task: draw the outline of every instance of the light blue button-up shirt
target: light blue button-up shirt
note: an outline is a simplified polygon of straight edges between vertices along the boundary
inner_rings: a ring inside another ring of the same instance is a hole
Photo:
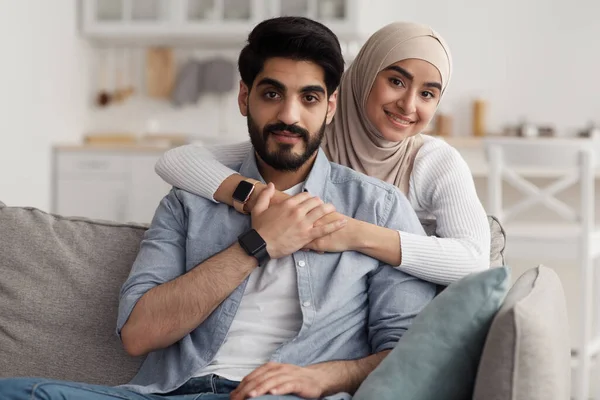
[[[298,251],[292,255],[296,266],[298,290],[302,313],[302,325],[296,337],[280,346],[271,356],[272,361],[303,366],[326,361],[358,359],[393,347],[410,325],[413,319],[434,296],[435,286],[400,271],[358,252],[322,253]],[[149,290],[188,272],[212,256],[231,246],[240,234],[251,228],[251,218],[224,204],[219,204],[174,188],[161,202],[145,236],[129,277],[121,289],[117,328],[119,334],[139,298]],[[335,206],[337,211],[354,218],[396,230],[424,234],[421,224],[406,198],[393,186],[328,161],[320,149],[303,189]],[[166,393],[180,386],[203,370],[213,359],[225,339],[245,290],[247,279],[230,294],[202,324],[175,344],[149,354],[137,374],[126,388],[142,393]],[[252,152],[237,169],[242,175],[262,180]]]

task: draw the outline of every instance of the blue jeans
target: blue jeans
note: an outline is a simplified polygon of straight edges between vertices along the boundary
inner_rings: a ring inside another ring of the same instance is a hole
[[[172,392],[160,395],[154,394],[144,395],[121,388],[36,378],[18,378],[0,379],[0,399],[7,400],[136,400],[228,400],[231,392],[238,386],[239,382],[230,381],[215,375],[208,375],[203,377],[190,379],[187,383]],[[266,395],[254,399],[259,400],[296,400],[301,398],[292,395],[280,396]],[[327,397],[331,399],[349,399],[349,395],[345,394],[340,396]]]

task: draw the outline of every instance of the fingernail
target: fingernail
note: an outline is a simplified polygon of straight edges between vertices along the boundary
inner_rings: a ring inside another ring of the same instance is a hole
[[[255,397],[256,395],[256,391],[251,391],[249,394],[250,397]]]

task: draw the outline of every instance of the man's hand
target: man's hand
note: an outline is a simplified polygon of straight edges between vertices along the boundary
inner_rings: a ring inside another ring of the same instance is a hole
[[[330,204],[324,204],[322,200],[304,192],[296,195],[278,204],[270,205],[270,201],[275,191],[274,186],[270,183],[266,189],[261,192],[252,211],[252,226],[261,236],[267,244],[267,250],[271,258],[276,259],[289,255],[299,250],[315,239],[328,235],[344,227],[347,219],[342,215],[331,222],[315,227],[315,222],[324,216],[335,212],[335,207]]]
[[[319,371],[288,364],[282,364],[270,362],[255,370],[244,378],[236,389],[230,394],[230,400],[243,400],[268,394],[273,395],[279,395],[294,394],[303,398],[320,398],[325,392],[324,385],[322,381],[323,375]]]
[[[316,364],[305,367],[301,367],[294,365],[270,362],[258,368],[244,378],[230,396],[230,400],[243,400],[268,394],[273,395],[280,395],[293,394],[305,398],[318,398],[341,392],[353,394],[366,378],[388,354],[391,350],[385,350],[358,360],[333,361]]]

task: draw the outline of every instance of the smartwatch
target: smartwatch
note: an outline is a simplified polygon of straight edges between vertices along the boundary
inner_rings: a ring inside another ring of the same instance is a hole
[[[249,255],[255,257],[258,261],[258,265],[261,266],[265,264],[270,260],[270,256],[267,251],[266,247],[266,243],[256,230],[252,229],[238,236],[238,241],[240,245],[245,251]]]
[[[250,179],[245,179],[240,182],[234,191],[232,196],[234,208],[239,212],[243,214],[249,214],[244,208],[254,190],[255,186],[258,182],[258,181]]]

